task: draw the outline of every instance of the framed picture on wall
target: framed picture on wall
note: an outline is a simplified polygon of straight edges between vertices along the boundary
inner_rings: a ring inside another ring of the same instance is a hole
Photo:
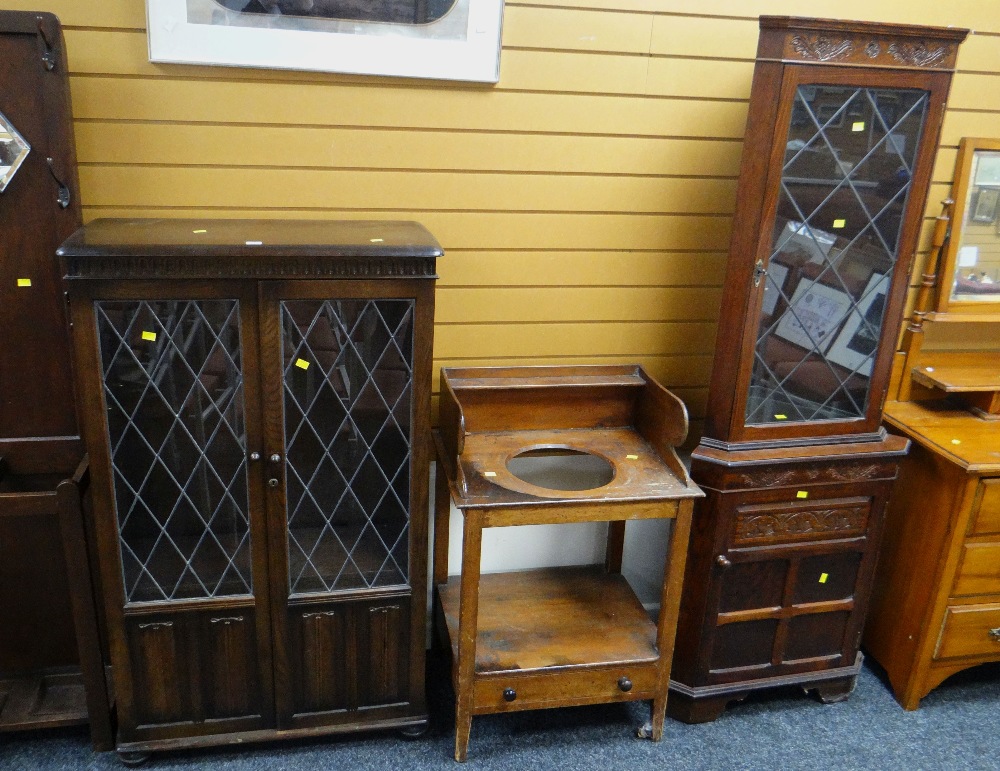
[[[833,362],[866,377],[870,377],[876,349],[878,344],[889,285],[888,276],[876,273],[872,275],[859,300],[827,353],[827,358]]]
[[[381,0],[372,3],[353,0],[147,0],[147,24],[150,61],[155,62],[253,67],[484,82],[499,81],[499,57],[503,0]]]

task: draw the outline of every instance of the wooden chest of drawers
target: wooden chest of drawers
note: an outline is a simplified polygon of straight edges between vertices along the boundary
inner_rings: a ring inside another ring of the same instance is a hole
[[[888,511],[884,545],[864,641],[865,648],[885,668],[896,697],[906,709],[915,709],[923,697],[954,673],[984,662],[1000,661],[1000,424],[983,420],[943,403],[889,403],[885,415],[890,428],[913,439],[914,448],[902,466],[900,480]]]

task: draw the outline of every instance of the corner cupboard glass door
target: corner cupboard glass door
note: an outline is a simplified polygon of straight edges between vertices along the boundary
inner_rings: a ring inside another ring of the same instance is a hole
[[[863,419],[869,410],[870,384],[899,250],[899,244],[929,104],[928,92],[917,89],[862,87],[817,83],[797,85],[785,144],[776,214],[767,251],[756,264],[755,283],[763,286],[745,415],[746,425]]]

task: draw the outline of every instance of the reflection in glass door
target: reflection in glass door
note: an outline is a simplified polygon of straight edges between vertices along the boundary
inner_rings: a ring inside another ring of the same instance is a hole
[[[763,278],[763,296],[754,352],[754,364],[745,413],[747,425],[783,422],[862,419],[868,411],[870,379],[886,303],[898,254],[898,242],[928,105],[927,91],[823,85],[802,85],[797,88],[787,136],[777,210],[769,253],[757,263],[757,282]]]
[[[413,300],[287,300],[280,303],[282,350],[288,570],[290,595],[329,593],[346,590],[407,585],[409,568],[410,432],[412,410]]]
[[[243,378],[240,342],[239,304],[236,300],[152,301],[99,301],[95,303],[126,603],[252,595],[251,555]]]

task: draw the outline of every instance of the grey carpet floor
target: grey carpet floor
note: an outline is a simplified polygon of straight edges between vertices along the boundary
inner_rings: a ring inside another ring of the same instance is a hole
[[[524,771],[535,769],[566,769],[570,771],[628,771],[684,769],[911,769],[1000,769],[1000,665],[988,665],[956,675],[926,698],[918,711],[905,713],[896,703],[877,668],[866,664],[853,695],[841,704],[823,705],[793,688],[760,692],[728,710],[714,723],[689,726],[668,719],[663,742],[634,739],[635,728],[647,718],[648,706],[639,703],[528,712],[474,718],[467,770]],[[452,761],[454,700],[442,663],[434,659],[429,672],[430,732],[419,740],[406,741],[393,732],[364,734],[320,740],[157,754],[144,768],[154,771],[203,768],[212,771],[232,771],[328,769],[392,771],[464,768]],[[85,728],[56,731],[0,735],[0,769],[106,769],[123,770],[114,753],[94,754],[90,751]]]

